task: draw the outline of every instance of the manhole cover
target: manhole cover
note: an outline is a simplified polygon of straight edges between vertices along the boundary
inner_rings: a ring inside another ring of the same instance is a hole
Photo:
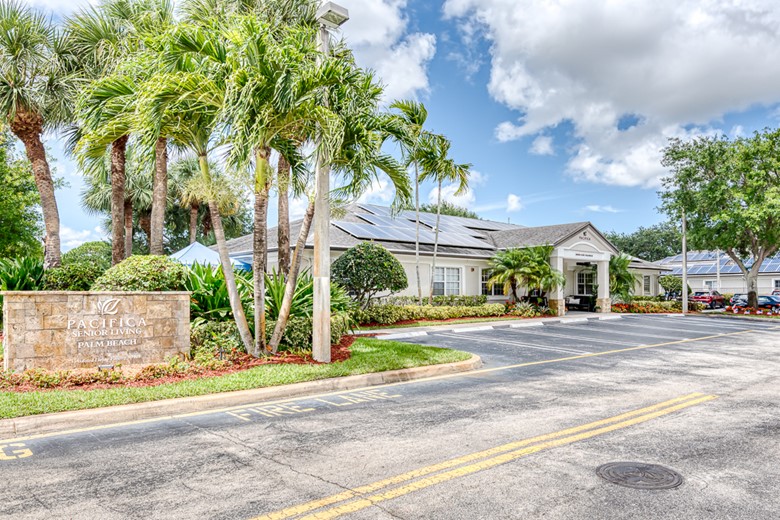
[[[683,478],[679,473],[659,465],[631,462],[616,462],[600,466],[596,471],[599,476],[608,481],[615,484],[635,489],[655,490],[675,488],[682,484]]]

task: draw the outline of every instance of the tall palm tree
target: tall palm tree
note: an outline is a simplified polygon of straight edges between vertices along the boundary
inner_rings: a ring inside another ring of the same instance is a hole
[[[62,35],[45,17],[16,0],[1,0],[0,5],[0,114],[15,136],[21,140],[32,166],[35,182],[40,195],[45,228],[45,242],[44,265],[46,269],[59,266],[61,262],[60,241],[60,221],[53,180],[42,137],[47,130],[60,128],[70,121],[72,110],[71,104],[73,87],[72,56]]]
[[[159,71],[145,82],[139,103],[139,125],[144,131],[146,146],[151,149],[155,146],[160,135],[168,135],[180,146],[197,156],[225,280],[228,289],[232,312],[243,344],[248,352],[253,352],[253,340],[239,296],[228,250],[218,202],[218,197],[209,163],[209,155],[218,143],[216,128],[225,105],[228,86],[227,66],[228,50],[224,40],[216,30],[181,23],[167,34],[167,52],[162,56],[170,66]]]
[[[419,188],[420,184],[420,169],[419,164],[426,141],[430,139],[431,134],[423,128],[428,118],[428,111],[422,103],[408,100],[399,100],[391,104],[390,108],[399,112],[396,116],[399,125],[390,134],[400,145],[407,167],[414,167],[414,197],[416,230],[415,239],[415,267],[418,295],[418,303],[422,304],[422,289],[420,273],[420,255],[419,250],[420,222],[419,218],[420,206]]]
[[[430,179],[435,180],[437,184],[437,204],[433,258],[428,303],[432,305],[437,254],[442,200],[442,189],[444,181],[458,185],[454,195],[460,195],[466,192],[470,174],[471,164],[458,164],[448,155],[451,147],[451,142],[443,136],[438,135],[426,140],[425,144],[421,148],[422,155],[421,157],[422,173],[419,178],[420,182]]]

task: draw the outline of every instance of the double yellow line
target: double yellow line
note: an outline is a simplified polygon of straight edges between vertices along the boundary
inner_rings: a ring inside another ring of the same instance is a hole
[[[543,450],[562,446],[635,425],[717,398],[713,395],[693,393],[657,404],[579,426],[506,444],[407,472],[354,489],[257,517],[252,520],[279,520],[307,515],[300,518],[314,520],[329,519],[364,509],[381,502],[399,497],[422,489],[491,468]],[[306,515],[310,512],[340,503],[334,507]]]

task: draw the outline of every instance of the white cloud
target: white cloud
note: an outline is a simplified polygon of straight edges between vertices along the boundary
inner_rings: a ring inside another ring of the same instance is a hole
[[[290,220],[292,221],[303,218],[309,203],[308,198],[304,197],[299,198],[292,198],[289,203],[289,210]]]
[[[343,33],[349,45],[354,51],[359,65],[376,70],[381,82],[386,85],[385,99],[390,100],[410,97],[415,98],[429,91],[428,66],[436,51],[436,38],[433,34],[416,32],[407,34],[409,21],[404,14],[408,0],[342,0],[341,3],[350,11],[350,19],[343,27]]]
[[[509,212],[515,212],[519,211],[524,208],[520,197],[514,194],[510,193],[507,198],[507,202],[506,211]]]
[[[442,200],[463,207],[469,208],[474,205],[476,198],[473,190],[469,188],[465,193],[458,195],[455,194],[458,188],[456,184],[443,185],[441,192],[442,196]],[[429,193],[428,198],[429,203],[434,204],[438,203],[438,187],[434,187]]]
[[[712,131],[708,125],[728,113],[760,105],[774,106],[780,99],[780,71],[775,58],[780,42],[780,4],[773,0],[660,0],[653,2],[624,2],[584,0],[447,0],[444,5],[444,15],[477,24],[491,43],[492,70],[488,88],[493,98],[520,113],[518,120],[499,123],[495,133],[500,142],[539,135],[563,122],[571,122],[578,144],[568,165],[569,174],[579,179],[616,185],[657,187],[665,171],[660,164],[661,150],[669,137],[695,135]],[[626,115],[636,116],[638,124],[619,131],[618,122]]]
[[[531,153],[535,155],[553,155],[555,154],[553,146],[553,139],[551,136],[539,135],[533,142],[529,151]]]
[[[99,227],[91,229],[75,230],[66,226],[61,226],[60,231],[60,237],[62,250],[67,251],[83,244],[86,242],[106,240],[107,236],[104,230]]]
[[[362,194],[356,201],[360,203],[384,205],[389,205],[393,202],[395,195],[395,190],[390,185],[389,181],[386,179],[375,179],[369,189]]]
[[[600,213],[620,213],[624,210],[617,209],[609,205],[589,205],[584,208],[586,211]]]

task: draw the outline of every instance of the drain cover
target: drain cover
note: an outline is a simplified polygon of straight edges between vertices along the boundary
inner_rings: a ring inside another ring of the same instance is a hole
[[[612,483],[626,487],[636,489],[655,490],[675,488],[682,484],[683,479],[680,474],[670,469],[658,465],[633,462],[615,462],[600,466],[596,471],[600,477]]]

